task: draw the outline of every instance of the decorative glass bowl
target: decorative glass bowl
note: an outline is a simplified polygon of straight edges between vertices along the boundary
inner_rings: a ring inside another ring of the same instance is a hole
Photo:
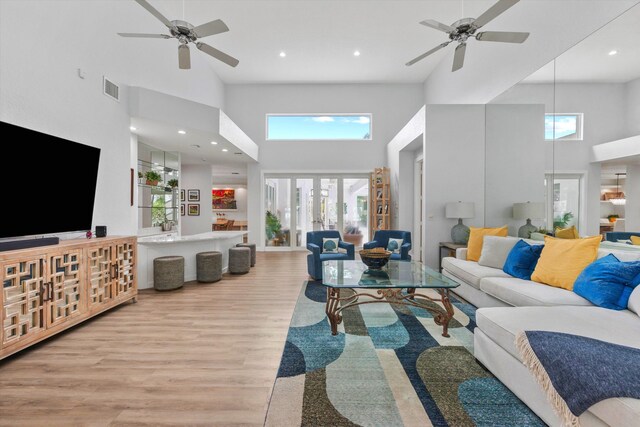
[[[368,267],[373,270],[378,270],[385,266],[388,262],[392,252],[386,250],[382,248],[375,248],[373,249],[368,249],[360,250],[359,253],[364,264]]]

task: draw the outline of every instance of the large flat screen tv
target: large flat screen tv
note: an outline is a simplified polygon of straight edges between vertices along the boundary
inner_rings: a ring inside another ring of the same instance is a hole
[[[38,235],[91,230],[100,153],[100,149],[24,128],[0,121],[0,134],[7,145],[11,146],[11,152],[4,150],[1,168],[5,181],[0,223],[0,238]]]

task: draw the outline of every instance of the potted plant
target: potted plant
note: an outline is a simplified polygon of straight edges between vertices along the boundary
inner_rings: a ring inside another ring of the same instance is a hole
[[[179,184],[178,179],[174,179],[176,178],[169,180],[167,183],[170,188],[173,189],[177,188]]]
[[[559,217],[554,218],[554,224],[553,222],[554,229],[560,228],[563,229],[567,228],[567,227],[569,223],[574,217],[575,216],[571,213],[573,212],[568,212]]]
[[[610,223],[615,223],[619,217],[619,215],[615,214],[610,214],[612,215],[608,215],[607,217]]]
[[[137,172],[138,178],[138,183],[141,184],[143,183],[143,180],[144,176],[142,172],[140,171]]]
[[[273,240],[274,246],[278,246],[281,239],[282,231],[281,229],[282,227],[278,217],[268,210],[266,213],[266,219],[265,223],[266,227],[266,236],[268,240]]]
[[[362,233],[357,225],[346,225],[344,229],[343,238],[345,242],[351,243],[358,247],[362,245],[363,237]]]
[[[157,186],[161,178],[161,176],[158,172],[154,171],[147,171],[145,174],[146,184],[152,186]]]

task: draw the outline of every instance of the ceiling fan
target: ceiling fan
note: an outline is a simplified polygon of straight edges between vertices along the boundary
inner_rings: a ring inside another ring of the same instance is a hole
[[[530,33],[524,32],[511,32],[487,31],[476,33],[476,31],[519,2],[519,0],[500,0],[477,18],[464,18],[457,21],[450,25],[448,25],[429,19],[419,23],[423,25],[447,33],[450,40],[441,44],[405,64],[410,66],[445,47],[454,41],[459,43],[455,50],[452,72],[456,71],[463,67],[467,42],[468,38],[474,38],[479,41],[503,42],[508,43],[523,43],[528,37]]]
[[[179,41],[178,52],[179,69],[191,69],[191,63],[189,43],[194,43],[197,48],[207,54],[223,62],[232,67],[237,67],[239,60],[207,44],[198,41],[198,39],[229,31],[227,25],[221,20],[215,20],[195,27],[186,21],[178,20],[170,21],[145,0],[134,0],[164,24],[169,29],[170,35],[164,34],[122,33],[117,34],[123,37],[142,38],[160,38],[167,39],[174,38]]]

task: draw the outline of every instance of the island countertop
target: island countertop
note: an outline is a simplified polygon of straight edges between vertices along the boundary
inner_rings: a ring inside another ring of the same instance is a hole
[[[138,239],[138,244],[151,245],[175,244],[186,243],[190,243],[209,240],[218,240],[240,238],[248,233],[248,231],[214,231],[197,234],[183,236],[169,235],[159,235],[140,237]]]

